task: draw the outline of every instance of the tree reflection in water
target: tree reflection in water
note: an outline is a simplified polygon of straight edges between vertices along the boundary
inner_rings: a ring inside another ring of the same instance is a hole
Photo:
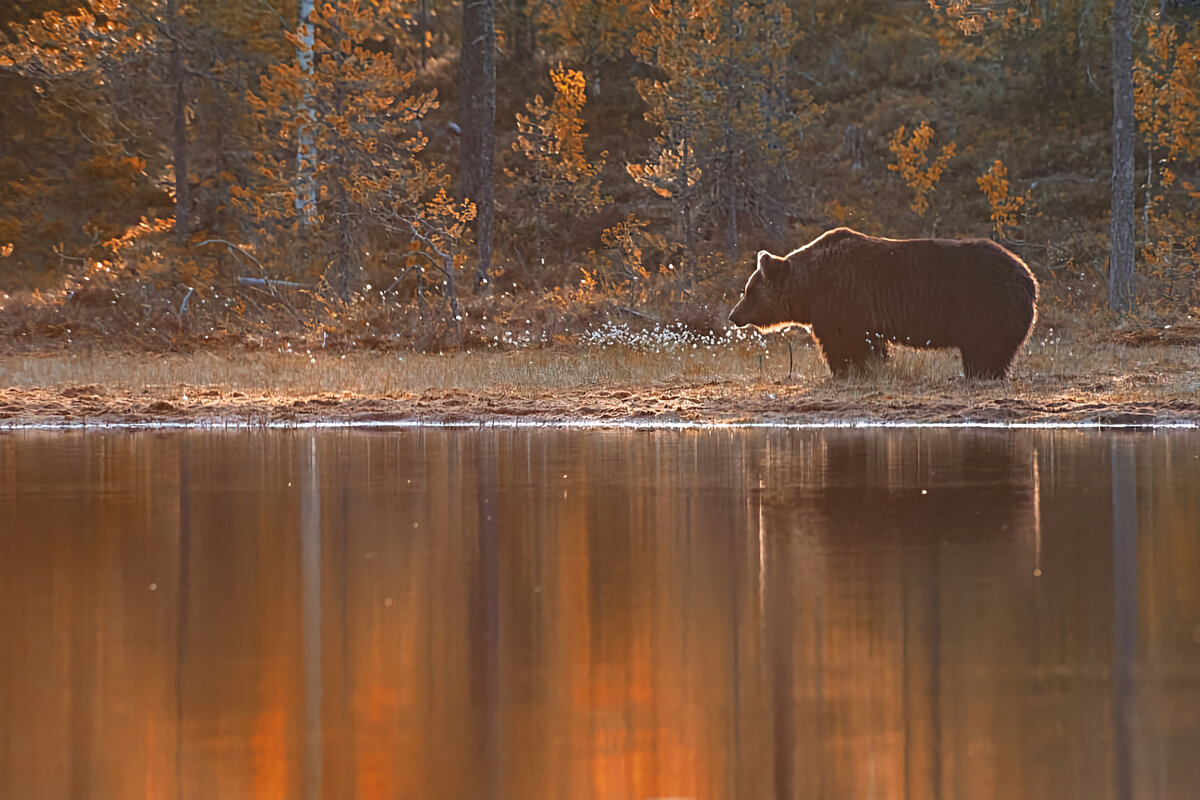
[[[1200,542],[1200,437],[1192,433],[1103,435],[1076,431],[862,430],[680,431],[408,430],[368,433],[18,435],[0,441],[0,797],[558,798],[663,797],[1184,797],[1200,781],[1194,709],[1200,704]]]

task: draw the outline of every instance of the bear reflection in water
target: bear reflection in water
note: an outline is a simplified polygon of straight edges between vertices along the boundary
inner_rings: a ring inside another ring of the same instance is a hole
[[[785,527],[842,544],[859,537],[901,536],[912,542],[967,540],[1029,531],[1036,524],[1037,452],[1029,437],[1014,437],[995,430],[900,430],[881,437],[876,430],[807,437],[782,436],[772,442],[770,461],[760,466],[767,477],[760,500],[766,514]]]
[[[918,348],[957,348],[961,351],[966,378],[1004,379],[1031,332],[1036,316],[1038,283],[1022,260],[1002,246],[985,239],[952,240],[936,239],[895,240],[868,236],[840,227],[782,258],[760,250],[756,269],[747,282],[742,298],[729,315],[735,326],[752,325],[765,333],[797,324],[809,326],[833,375],[844,375],[874,359],[886,359],[889,343]]]

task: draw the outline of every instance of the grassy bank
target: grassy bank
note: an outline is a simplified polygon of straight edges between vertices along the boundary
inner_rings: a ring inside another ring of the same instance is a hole
[[[1039,330],[1008,382],[966,381],[956,353],[898,350],[888,364],[849,378],[832,379],[806,335],[698,337],[676,328],[647,332],[617,326],[592,332],[568,344],[496,347],[443,354],[279,347],[274,350],[225,349],[184,354],[137,353],[83,348],[0,355],[0,423],[7,426],[49,423],[119,424],[161,421],[254,424],[278,422],[426,420],[432,422],[520,419],[545,422],[646,420],[712,422],[1093,422],[1150,424],[1200,421],[1200,350],[1180,332],[1143,330],[1121,334]]]

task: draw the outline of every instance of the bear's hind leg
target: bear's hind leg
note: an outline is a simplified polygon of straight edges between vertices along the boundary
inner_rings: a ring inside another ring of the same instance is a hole
[[[986,346],[960,347],[965,378],[973,379],[996,380],[1007,378],[1012,363],[1016,355],[1016,349],[1010,346],[997,346],[993,344]]]

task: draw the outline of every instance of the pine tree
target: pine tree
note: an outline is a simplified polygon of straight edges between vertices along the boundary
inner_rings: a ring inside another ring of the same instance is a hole
[[[536,264],[544,263],[546,240],[552,228],[567,241],[572,241],[578,222],[594,213],[610,199],[601,194],[600,174],[608,153],[602,153],[594,163],[585,152],[587,135],[583,130],[583,112],[586,101],[586,81],[581,71],[560,67],[550,72],[555,95],[548,105],[539,94],[526,105],[526,114],[516,114],[518,136],[511,147],[522,157],[522,167],[506,170],[517,207],[532,207]]]
[[[53,140],[67,163],[37,176],[38,190],[25,196],[23,219],[45,219],[46,215],[29,213],[38,196],[44,198],[42,207],[62,216],[68,235],[59,239],[91,240],[89,255],[97,256],[98,243],[118,239],[141,215],[158,215],[163,198],[154,185],[170,185],[176,241],[182,244],[196,228],[232,222],[225,214],[231,180],[246,174],[247,131],[239,123],[246,109],[242,96],[252,75],[284,40],[273,8],[265,3],[248,6],[235,0],[156,0],[135,5],[105,0],[68,14],[51,11],[10,28],[14,42],[0,49],[0,68],[35,86],[40,101],[34,108],[48,130],[83,132],[75,144],[59,133]],[[71,226],[81,235],[69,236]]]
[[[87,173],[97,188],[108,179],[127,196],[146,197],[137,187],[161,161],[171,168],[179,239],[187,235],[190,206],[186,184],[186,93],[182,48],[170,44],[173,30],[183,39],[185,7],[176,2],[150,2],[139,14],[115,0],[101,0],[67,14],[51,10],[25,23],[10,25],[12,42],[0,48],[0,69],[30,82],[42,101],[35,108],[47,126],[79,130],[83,141],[69,155],[78,160],[67,169],[35,177],[49,193]],[[62,223],[82,233],[85,224],[96,224],[114,212],[97,197],[92,208]],[[122,228],[117,223],[103,232],[116,235]],[[173,130],[176,134],[172,145],[167,132]]]
[[[343,300],[355,292],[369,238],[376,235],[411,248],[409,260],[423,259],[439,273],[449,305],[456,311],[455,250],[474,207],[453,199],[447,166],[426,156],[427,137],[422,131],[422,121],[437,105],[436,93],[414,90],[414,73],[400,70],[391,54],[374,52],[359,43],[388,17],[377,0],[344,0],[337,6],[319,6],[310,17],[314,30],[312,71],[299,62],[276,64],[249,98],[256,112],[262,136],[286,151],[304,136],[311,136],[312,180],[316,187],[316,208],[309,237],[316,247],[324,281]],[[259,180],[237,190],[237,197],[263,238],[283,246],[297,232],[307,212],[306,203],[297,203],[298,176],[294,161],[276,159],[265,149],[257,154]]]
[[[658,130],[651,159],[628,166],[633,178],[672,202],[686,252],[693,252],[694,229],[714,222],[723,226],[725,256],[736,261],[740,244],[739,223],[745,218],[761,224],[778,220],[777,205],[787,203],[789,173],[807,124],[820,112],[807,91],[789,87],[785,68],[789,54],[802,35],[786,4],[775,0],[725,0],[719,3],[684,0],[660,0],[650,6],[651,24],[637,35],[633,52],[643,62],[654,65],[663,77],[635,79],[637,89],[649,107],[646,117]]]

